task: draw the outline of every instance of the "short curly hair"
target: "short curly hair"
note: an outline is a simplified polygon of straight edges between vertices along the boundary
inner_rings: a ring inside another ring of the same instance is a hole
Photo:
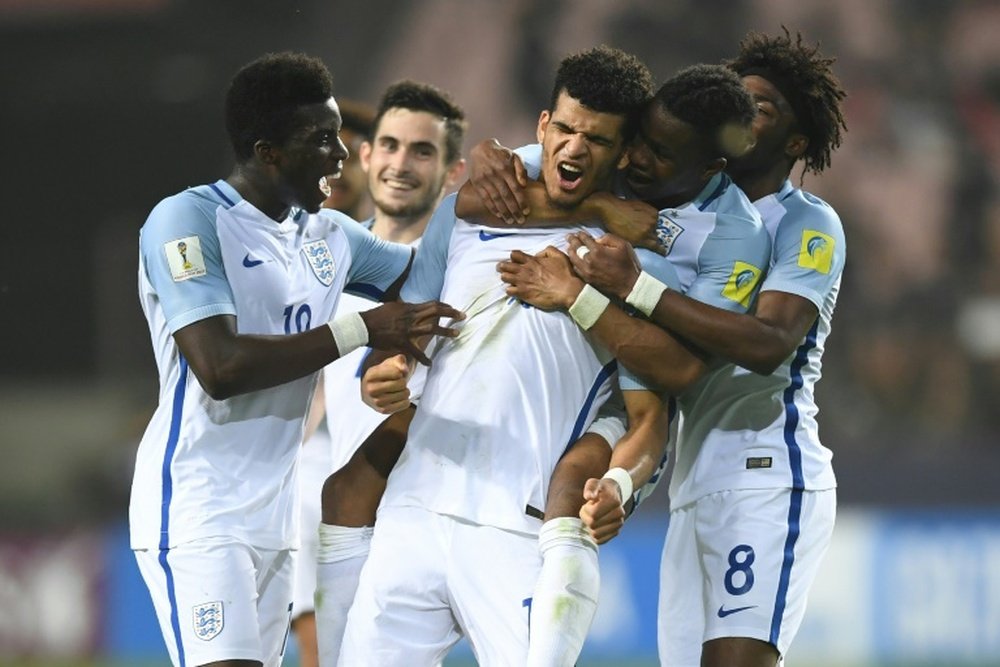
[[[429,113],[444,120],[446,132],[445,151],[445,163],[450,165],[460,158],[467,124],[464,111],[456,104],[446,92],[430,84],[407,80],[403,80],[388,86],[379,103],[373,125],[373,132],[377,133],[379,124],[382,118],[389,109],[396,108]]]
[[[831,153],[840,146],[843,132],[848,129],[841,109],[846,93],[831,68],[836,59],[822,56],[818,47],[804,44],[800,32],[794,36],[783,26],[784,35],[772,36],[751,32],[741,41],[739,55],[723,63],[740,75],[756,72],[768,79],[768,71],[781,80],[771,82],[779,87],[793,109],[798,127],[809,140],[804,156],[805,170],[818,174],[831,165]]]
[[[241,161],[252,157],[254,143],[263,138],[279,144],[283,143],[290,137],[296,126],[296,112],[303,106],[324,103],[333,96],[332,76],[323,62],[317,58],[300,53],[283,52],[267,54],[242,67],[231,80],[225,99],[226,128],[236,157]]]
[[[638,118],[642,108],[652,95],[653,81],[650,71],[636,56],[605,45],[566,56],[560,63],[555,78],[550,101],[550,109],[554,109],[560,94],[564,91],[588,108],[598,112],[625,115],[626,121],[623,130],[626,139],[630,139],[638,125]]]
[[[753,99],[738,76],[731,70],[719,65],[700,64],[685,68],[666,81],[657,92],[654,99],[673,116],[693,127],[707,148],[723,157],[731,157],[744,151],[750,145],[751,127],[756,111]],[[732,140],[734,134],[744,137],[742,142]]]

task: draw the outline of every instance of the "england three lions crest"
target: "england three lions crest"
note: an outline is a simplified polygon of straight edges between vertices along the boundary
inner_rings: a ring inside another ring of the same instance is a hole
[[[325,286],[330,286],[334,279],[336,270],[331,252],[325,240],[320,240],[309,242],[303,244],[303,250],[316,277]]]
[[[658,218],[656,232],[659,244],[664,250],[665,254],[669,255],[676,240],[685,229],[674,221],[669,218],[666,214],[661,213]]]
[[[193,622],[195,635],[200,639],[204,641],[209,641],[218,635],[222,630],[224,626],[224,613],[222,600],[206,603],[204,603],[193,607]]]

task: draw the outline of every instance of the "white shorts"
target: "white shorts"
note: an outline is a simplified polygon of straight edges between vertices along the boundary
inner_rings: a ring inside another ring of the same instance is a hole
[[[340,662],[341,667],[356,667],[372,665],[413,667],[438,664],[463,634],[469,639],[478,664],[485,666],[525,665],[527,656],[530,601],[541,565],[537,536],[475,524],[418,508],[394,507],[380,509],[370,551],[348,619]]]
[[[703,642],[724,637],[752,637],[773,645],[784,656],[801,623],[805,610],[808,591],[831,540],[836,510],[836,489],[821,491],[795,491],[788,489],[721,491],[672,511],[662,558],[658,624],[658,644],[661,664],[668,667],[699,666]]]
[[[197,665],[232,659],[257,660],[267,667],[278,667],[285,648],[290,620],[292,567],[289,550],[261,550],[223,538],[199,540],[162,551],[135,550],[139,568],[149,590],[172,663],[175,667]]]
[[[299,512],[300,528],[300,549],[293,553],[293,620],[306,613],[314,613],[315,607],[314,597],[316,586],[316,576],[319,522],[321,518],[321,493],[324,482],[332,472],[330,439],[328,431],[322,426],[303,444],[299,454],[298,469]]]

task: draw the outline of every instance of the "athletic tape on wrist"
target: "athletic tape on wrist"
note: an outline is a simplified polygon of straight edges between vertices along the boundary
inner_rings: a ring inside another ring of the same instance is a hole
[[[632,306],[650,318],[664,291],[669,287],[645,271],[641,271],[631,291],[626,299],[626,303]]]
[[[609,469],[603,476],[603,479],[610,479],[614,481],[619,485],[621,492],[622,505],[626,504],[633,494],[633,483],[630,475],[625,469],[618,467]]]
[[[367,344],[369,339],[367,327],[359,313],[351,313],[337,318],[327,323],[334,337],[340,357],[344,357],[352,351]]]
[[[609,299],[590,285],[586,284],[568,311],[571,317],[582,329],[587,330],[593,326],[610,303]]]

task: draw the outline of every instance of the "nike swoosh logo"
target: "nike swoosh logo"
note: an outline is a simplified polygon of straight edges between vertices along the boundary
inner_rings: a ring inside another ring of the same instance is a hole
[[[242,263],[244,267],[251,268],[258,266],[265,262],[262,260],[252,260],[248,252],[247,255],[243,259]]]
[[[479,231],[479,239],[482,241],[488,241],[503,237],[514,236],[514,233],[500,233],[494,234],[488,233],[484,231]]]
[[[728,610],[721,606],[718,610],[717,614],[719,618],[724,618],[730,615],[743,611],[754,608],[758,605],[752,605],[750,606],[746,606],[733,608]]]

